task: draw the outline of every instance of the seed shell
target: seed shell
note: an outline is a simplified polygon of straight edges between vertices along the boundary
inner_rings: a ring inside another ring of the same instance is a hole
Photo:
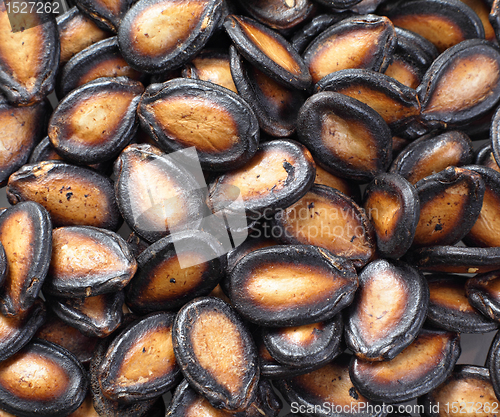
[[[4,361],[24,347],[34,336],[38,329],[42,326],[46,319],[47,314],[45,304],[41,299],[37,299],[32,306],[26,313],[12,317],[7,317],[0,314],[0,361]]]
[[[403,402],[425,394],[437,387],[451,374],[461,351],[459,340],[461,336],[457,333],[428,330],[422,330],[413,343],[391,361],[381,362],[369,362],[353,357],[349,366],[349,371],[352,382],[361,394],[373,401],[394,402]]]
[[[489,20],[489,16],[492,6],[493,0],[460,0],[468,6],[477,14],[481,21],[484,29],[485,35],[485,39],[495,42],[495,35],[494,30]]]
[[[141,126],[165,152],[172,152],[195,146],[202,169],[215,170],[226,170],[239,168],[251,159],[257,150],[259,139],[259,131],[258,122],[249,105],[236,94],[224,88],[210,82],[192,79],[178,78],[162,84],[151,84],[142,96],[138,111]]]
[[[492,385],[497,399],[500,395],[500,345],[500,331],[496,333],[496,334],[490,346],[487,357],[485,366],[488,368]]]
[[[173,325],[175,314],[163,312],[147,316],[132,324],[121,332],[112,342],[99,366],[98,375],[98,380],[103,393],[107,398],[124,403],[132,403],[156,398],[169,390],[179,381],[180,369],[175,357],[172,342]]]
[[[500,161],[500,107],[496,109],[496,110],[491,122],[490,136],[491,144],[493,155],[496,161]]]
[[[375,407],[377,404],[366,398],[354,387],[349,374],[348,364],[351,358],[349,354],[344,354],[321,368],[312,372],[278,381],[275,384],[288,402],[297,404],[304,411],[306,416],[316,416],[321,417],[332,416],[345,417],[352,416],[351,407],[360,411],[358,417],[380,417],[384,414],[379,411],[381,407]],[[337,406],[343,411],[331,413]],[[370,409],[375,411],[369,412]],[[350,410],[345,412],[342,410]]]
[[[203,48],[216,28],[223,13],[223,2],[219,0],[176,1],[170,0],[140,0],[133,5],[124,17],[118,30],[118,41],[121,53],[127,62],[135,69],[149,73],[156,73],[173,69],[182,65],[187,62]]]
[[[356,183],[339,177],[332,174],[317,165],[316,168],[316,177],[314,183],[317,185],[324,185],[338,190],[347,196],[351,198],[358,204],[361,200],[361,195],[359,187]]]
[[[137,259],[138,265],[138,271],[127,288],[127,304],[134,312],[143,313],[161,310],[175,310],[181,307],[188,301],[196,297],[209,294],[216,286],[225,272],[226,261],[223,252],[223,247],[211,234],[197,230],[176,233],[159,240],[144,250]]]
[[[196,177],[175,158],[168,156],[155,147],[148,144],[132,144],[123,150],[114,165],[114,175],[117,179],[115,185],[116,199],[126,223],[141,237],[150,242],[156,241],[173,232],[188,229],[198,230],[204,216],[205,210],[201,188]]]
[[[268,76],[280,83],[290,88],[305,90],[311,85],[311,76],[302,58],[294,49],[285,38],[258,22],[250,18],[243,16],[229,15],[225,18],[224,27],[233,42],[239,53],[253,65]]]
[[[123,314],[122,310],[125,297],[123,291],[103,294],[89,297],[75,298],[63,298],[46,296],[47,300],[50,304],[52,310],[62,319],[89,337],[106,337],[118,328],[122,322]]]
[[[50,417],[59,417],[66,416],[76,410],[84,400],[88,384],[85,370],[75,357],[68,350],[49,342],[39,339],[27,345],[20,351],[6,360],[0,363],[0,407],[8,412],[20,417],[33,417],[37,416]],[[18,381],[23,381],[22,385]]]
[[[424,76],[418,91],[422,109],[422,118],[428,125],[446,127],[451,124],[461,124],[469,122],[487,112],[495,106],[500,92],[500,52],[491,42],[481,39],[471,39],[460,43],[450,48],[435,60]]]
[[[7,188],[7,198],[10,204],[16,204],[28,200],[38,202],[49,212],[54,226],[85,225],[117,230],[122,222],[114,194],[112,180],[90,169],[77,166],[61,161],[46,161],[33,164],[27,164],[10,176]]]
[[[7,274],[4,282],[0,289],[0,311],[7,316],[14,316],[26,313],[36,301],[49,269],[52,245],[52,223],[48,212],[41,206],[34,202],[25,202],[8,209],[0,215],[0,242],[3,246],[7,263]]]
[[[269,215],[279,209],[287,207],[299,200],[313,184],[315,176],[315,166],[312,156],[305,146],[293,140],[287,139],[277,139],[262,143],[253,158],[242,167],[236,170],[225,173],[215,179],[209,187],[208,205],[215,214],[222,210],[229,213],[236,210],[231,204],[240,194],[248,217],[253,218],[259,218],[263,212]]]
[[[47,136],[38,143],[38,144],[33,150],[28,161],[31,165],[42,161],[59,160],[64,161],[64,158],[58,154]],[[109,171],[111,166],[110,161],[106,161],[101,163],[89,165],[87,166],[101,173],[105,174]]]
[[[85,226],[75,226],[58,228],[53,231],[52,250],[49,273],[44,285],[44,291],[51,295],[71,297],[89,297],[116,291],[125,287],[136,272],[137,264],[124,239],[117,234],[108,230]]]
[[[500,172],[500,168],[495,159],[492,151],[492,147],[490,143],[486,143],[477,149],[475,161],[474,163],[477,165],[484,166],[493,169],[498,172]]]
[[[49,310],[47,314],[47,318],[44,324],[40,327],[35,335],[36,338],[43,339],[63,347],[69,351],[84,365],[88,364],[91,360],[99,340],[97,337],[88,337],[84,335],[77,329],[71,326],[59,318],[56,314]]]
[[[466,294],[466,277],[441,274],[433,274],[426,277],[429,284],[430,297],[427,321],[434,326],[442,329],[464,333],[484,333],[496,330],[499,324],[482,314],[471,305]]]
[[[491,6],[491,8],[489,16],[489,20],[494,29],[497,42],[500,38],[500,2],[496,1],[495,0]]]
[[[257,2],[246,2],[242,0],[237,2],[245,11],[255,19],[273,29],[281,30],[290,29],[295,27],[303,22],[313,15],[316,8],[313,1],[307,0],[300,0],[288,3],[274,0],[261,1]]]
[[[496,322],[500,322],[500,306],[499,275],[499,271],[493,271],[485,274],[480,274],[468,279],[465,285],[465,290],[470,304],[475,308],[481,312],[484,316],[496,321]]]
[[[432,42],[438,49],[440,53],[453,46],[467,39],[479,38],[484,39],[484,29],[481,21],[475,12],[463,2],[458,0],[399,0],[387,4],[385,8],[383,6],[381,12],[387,15],[396,26],[409,30],[418,34]]]
[[[115,77],[126,76],[133,80],[142,82],[146,81],[144,75],[132,68],[125,60],[119,50],[116,36],[95,43],[82,50],[76,54],[69,60],[62,70],[57,88],[57,96],[62,99],[73,90],[99,78],[106,77]]]
[[[198,55],[185,65],[182,71],[182,77],[212,82],[228,89],[236,93],[238,92],[232,78],[230,67],[230,60],[228,52],[223,49],[204,48]],[[151,83],[160,81],[155,81],[151,80]]]
[[[468,234],[464,237],[464,241],[467,245],[485,247],[495,247],[500,246],[500,240],[497,233],[500,228],[498,221],[499,210],[498,206],[500,199],[500,174],[490,168],[471,165],[463,167],[480,174],[485,186],[485,190],[482,207],[479,216]]]
[[[419,404],[423,405],[425,412],[422,414],[427,417],[436,417],[441,415],[448,414],[447,405],[456,403],[461,408],[465,405],[474,405],[469,410],[474,410],[478,414],[489,414],[488,408],[491,410],[496,408],[495,404],[498,404],[498,400],[493,389],[488,369],[480,366],[458,365],[448,379],[435,389],[419,399]],[[456,413],[449,413],[452,415]]]
[[[388,258],[397,259],[404,255],[411,246],[413,241],[420,214],[420,201],[416,189],[400,175],[390,173],[386,173],[378,176],[369,184],[365,191],[364,204],[364,209],[372,224],[377,241],[377,249],[379,253]]]
[[[416,91],[383,74],[365,69],[347,69],[333,72],[324,77],[315,85],[315,92],[326,91],[331,91],[343,94],[356,99],[366,104],[376,111],[381,116],[391,129],[393,133],[397,132],[399,127],[403,125],[420,114],[420,104],[418,100]]]
[[[245,61],[238,53],[235,47],[231,45],[230,49],[231,65],[231,72],[238,91],[242,98],[247,101],[255,113],[262,130],[273,137],[286,137],[292,135],[295,131],[295,126],[298,112],[305,99],[303,92],[285,87],[276,82],[254,66]]]
[[[4,95],[8,102],[15,106],[27,106],[43,100],[54,88],[56,74],[59,62],[60,51],[58,30],[55,18],[50,14],[44,13],[43,9],[38,13],[19,13],[13,16],[13,27],[12,29],[6,4],[2,3],[0,7],[0,93]]]
[[[288,378],[293,378],[294,376],[306,374],[322,366],[322,363],[318,366],[309,366],[301,367],[285,365],[278,362],[272,357],[263,342],[260,334],[255,334],[253,338],[257,341],[259,360],[260,370],[262,378],[267,378],[274,381],[279,379]]]
[[[380,259],[372,262],[365,267],[359,275],[359,282],[360,288],[353,303],[349,308],[346,318],[345,336],[347,345],[359,358],[369,361],[392,360],[408,346],[412,343],[417,336],[425,320],[429,298],[429,290],[423,274],[416,269],[405,263]]]
[[[419,86],[424,75],[428,68],[439,54],[437,48],[428,40],[414,32],[397,27],[395,29],[397,40],[397,44],[394,52],[393,59],[385,71],[385,74],[407,86],[415,89]]]
[[[267,380],[261,380],[259,384],[257,396],[255,401],[251,403],[247,409],[241,412],[231,413],[223,409],[216,409],[201,395],[192,388],[186,380],[183,380],[177,387],[173,395],[171,404],[166,414],[166,417],[195,417],[201,414],[213,417],[230,417],[231,415],[237,417],[260,417],[263,415],[270,417],[277,417],[282,407],[281,401]]]
[[[391,21],[385,17],[372,15],[364,15],[347,18],[331,26],[324,31],[311,42],[304,52],[304,60],[310,71],[313,83],[316,83],[325,76],[333,72],[345,69],[362,68],[380,72],[384,71],[390,63],[396,43],[394,27]]]
[[[471,229],[479,216],[483,202],[485,187],[480,175],[473,171],[465,168],[450,167],[438,173],[427,177],[414,184],[420,201],[420,216],[415,233],[413,246],[452,245],[459,242]]]
[[[282,364],[294,367],[320,366],[332,360],[343,351],[342,339],[343,329],[343,319],[341,314],[338,315],[327,321],[293,327],[267,328],[262,328],[262,339],[272,357]]]
[[[439,272],[462,273],[481,273],[488,272],[500,269],[500,248],[496,247],[481,248],[473,247],[443,246],[432,246],[418,249],[407,253],[406,258],[407,262],[416,266],[423,272]]]
[[[358,280],[353,264],[345,258],[336,256],[324,249],[306,245],[288,245],[265,248],[253,251],[240,260],[230,273],[230,298],[234,306],[243,317],[252,322],[265,326],[294,326],[308,324],[329,319],[351,303],[358,285]]]
[[[375,238],[372,226],[365,212],[351,199],[339,191],[323,185],[314,185],[299,201],[276,214],[272,223],[275,228],[273,231],[282,243],[312,245],[326,249],[334,255],[344,257],[352,262],[356,268],[362,268],[375,254]]]
[[[60,55],[59,68],[61,69],[73,56],[89,46],[95,43],[111,36],[111,33],[101,29],[89,18],[84,14],[75,6],[63,14],[59,15],[56,19],[60,40]]]
[[[292,45],[296,51],[302,54],[311,41],[322,32],[332,25],[342,20],[346,17],[350,17],[352,15],[348,12],[340,14],[321,14],[314,17],[311,21],[301,28],[298,28],[290,40]]]
[[[319,92],[308,98],[300,110],[297,123],[297,131],[300,141],[309,148],[315,159],[322,167],[333,174],[341,177],[365,182],[370,181],[377,175],[387,170],[390,164],[392,148],[392,137],[389,128],[381,116],[374,110],[365,104],[353,98],[334,92]]]
[[[85,15],[89,17],[102,29],[116,33],[125,15],[133,3],[133,0],[75,0],[76,5]]]
[[[435,135],[425,135],[409,144],[393,161],[389,172],[397,173],[407,179],[410,183],[414,184],[426,177],[441,171],[450,166],[454,166],[458,167],[472,163],[473,159],[473,148],[471,140],[463,131],[454,130]]]
[[[84,85],[71,92],[58,104],[49,121],[48,132],[49,139],[56,150],[60,154],[66,159],[81,164],[93,164],[112,159],[132,140],[138,127],[136,111],[140,98],[144,88],[142,84],[124,77],[100,78]]]
[[[90,375],[91,393],[94,407],[99,416],[114,417],[154,417],[149,414],[153,409],[156,402],[157,398],[129,403],[117,402],[110,399],[104,396],[99,380],[101,373],[100,365],[103,361],[110,345],[114,338],[108,337],[101,340],[95,349],[90,366]],[[126,317],[123,321],[129,321]]]
[[[6,185],[10,175],[25,164],[36,145],[43,137],[47,123],[49,114],[49,104],[45,101],[29,106],[21,107],[15,107],[9,104],[3,96],[0,96],[0,123],[2,126],[0,133],[0,141],[2,145],[0,148],[0,186]]]
[[[193,388],[207,399],[212,406],[230,411],[241,411],[245,409],[253,402],[257,392],[259,377],[259,365],[257,357],[257,350],[251,335],[243,322],[232,308],[226,302],[214,297],[200,297],[184,305],[176,316],[173,328],[173,339],[175,355],[185,377]]]

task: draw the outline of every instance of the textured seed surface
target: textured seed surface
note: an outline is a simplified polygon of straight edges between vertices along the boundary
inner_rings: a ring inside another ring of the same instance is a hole
[[[429,291],[423,275],[409,265],[401,263],[392,263],[385,260],[376,260],[369,264],[359,275],[360,283],[360,289],[354,302],[348,311],[345,331],[347,344],[358,357],[369,361],[386,360],[394,360],[418,335],[425,319],[429,296]]]
[[[372,180],[376,175],[385,171],[390,163],[392,148],[392,142],[390,130],[380,115],[364,103],[350,97],[334,92],[327,91],[317,93],[308,98],[299,111],[297,123],[297,131],[300,139],[311,151],[316,161],[329,172],[344,178],[366,182]]]
[[[35,392],[37,398],[42,401],[49,401],[55,399],[63,393],[69,381],[69,376],[53,360],[28,353],[26,354],[17,356],[6,362],[0,368],[0,383],[16,396],[25,400],[29,400]]]
[[[211,312],[206,314],[196,321],[193,327],[191,336],[193,351],[194,355],[198,358],[201,366],[205,369],[222,385],[233,394],[241,390],[242,379],[244,371],[241,366],[245,356],[244,346],[238,336],[238,330],[232,321],[223,315]],[[224,328],[224,333],[218,331]]]
[[[425,112],[449,111],[451,112],[463,109],[465,106],[470,105],[483,100],[485,92],[491,91],[498,82],[499,72],[499,66],[497,61],[489,57],[477,54],[463,59],[452,70],[445,74],[441,80],[439,85],[426,106]],[[481,71],[476,70],[481,67]]]
[[[257,351],[253,341],[246,327],[230,306],[220,299],[212,297],[199,297],[186,304],[180,311],[175,320],[173,333],[174,347],[176,358],[183,370],[183,374],[193,387],[207,398],[211,404],[217,408],[236,411],[245,409],[254,400],[259,376],[259,366],[257,360]]]
[[[358,267],[364,265],[373,255],[375,248],[373,232],[367,218],[360,208],[350,199],[339,192],[320,186],[314,186],[302,199],[278,214],[276,224],[281,228],[283,241],[290,243],[315,245],[326,249],[335,255],[347,257]]]
[[[348,365],[350,359],[350,355],[344,354],[319,369],[292,378],[276,381],[276,385],[285,398],[290,402],[312,409],[326,403],[336,406],[343,407],[347,406],[366,407],[374,404],[365,397],[354,387],[350,377]],[[363,415],[370,416],[372,413],[363,413]]]
[[[350,369],[355,386],[363,393],[373,399],[382,400],[388,400],[392,398],[409,399],[425,393],[437,386],[450,374],[460,353],[458,334],[433,331],[421,331],[416,340],[391,361],[383,362],[367,362],[356,358],[351,362]]]
[[[343,21],[327,30],[312,42],[304,53],[304,59],[308,65],[314,84],[330,73],[351,68],[364,68],[378,71],[383,66],[386,55],[390,54],[394,45],[393,34],[394,28],[389,20],[384,17],[376,17],[368,15],[367,17],[354,18]]]
[[[203,52],[191,61],[187,66],[186,73],[192,78],[197,78],[205,81],[209,81],[227,88],[236,93],[238,92],[232,78],[230,69],[229,56],[226,54],[218,54],[216,50],[213,51],[213,55],[211,50],[206,50],[205,55]]]
[[[473,153],[472,143],[467,135],[459,131],[449,131],[440,135],[434,136],[424,136],[405,148],[393,161],[390,171],[401,175],[413,184],[428,176],[444,170],[449,166],[460,166],[472,163]]]
[[[290,205],[300,199],[312,185],[315,173],[314,162],[310,153],[306,148],[297,142],[287,139],[285,140],[275,140],[263,143],[252,159],[241,168],[231,171],[216,179],[209,189],[209,204],[214,212],[218,211],[234,201],[240,194],[246,208],[253,214],[267,208],[273,210]]]
[[[252,252],[242,259],[231,272],[230,280],[230,298],[238,311],[251,321],[269,326],[290,326],[311,323],[333,317],[337,312],[351,302],[353,293],[358,284],[352,263],[344,258],[338,257],[323,249],[306,245],[291,245],[270,247]]]
[[[111,34],[99,28],[92,20],[87,17],[76,8],[72,8],[58,19],[58,25],[60,37],[61,52],[60,57],[60,65],[63,65],[71,59],[76,54],[91,45],[112,35]]]
[[[180,369],[175,360],[172,338],[172,326],[174,315],[170,313],[156,313],[145,317],[131,325],[116,337],[108,348],[105,356],[99,367],[97,375],[102,392],[107,398],[125,404],[132,404],[139,401],[155,398],[170,389],[176,382]]]
[[[10,175],[26,163],[34,147],[41,138],[44,133],[41,127],[45,125],[47,108],[46,103],[40,103],[26,107],[17,107],[11,106],[4,100],[0,98],[0,123],[3,127],[0,133],[0,184],[6,184]]]
[[[167,54],[175,48],[178,42],[185,40],[198,23],[200,17],[207,2],[203,1],[190,2],[186,1],[178,2],[161,2],[145,10],[136,17],[136,21],[132,28],[131,33],[137,34],[134,40],[134,48],[139,54],[156,56],[159,55]],[[169,31],[161,30],[162,26],[164,28],[168,27]]]
[[[430,123],[442,124],[447,123],[464,123],[473,120],[494,107],[497,93],[500,89],[500,56],[498,51],[487,41],[479,39],[471,39],[457,44],[446,51],[435,60],[426,73],[418,90],[422,107],[422,117]]]
[[[456,402],[463,402],[473,404],[476,406],[475,413],[491,416],[495,415],[495,411],[489,410],[489,405],[493,404],[497,401],[488,370],[486,367],[476,366],[458,365],[454,370],[451,376],[441,385],[422,398],[421,402],[428,411],[433,406],[435,415],[445,415],[456,416],[460,414],[458,410],[446,410],[446,404],[450,404]]]
[[[2,4],[0,8],[0,74],[2,78],[0,89],[11,103],[17,105],[29,105],[40,101],[53,89],[55,73],[59,62],[59,40],[55,19],[47,19],[47,15],[33,13],[18,14],[13,20],[16,31],[12,30],[6,5]],[[28,30],[21,30],[25,28],[31,28]]]
[[[50,264],[50,277],[45,288],[52,294],[79,296],[97,295],[123,288],[130,280],[137,270],[137,263],[130,252],[126,243],[119,235],[102,229],[87,227],[66,227],[55,229],[53,233],[52,258]]]
[[[7,274],[0,291],[0,307],[4,315],[13,316],[26,313],[35,302],[47,274],[47,264],[50,258],[52,241],[51,236],[52,225],[46,211],[38,204],[31,202],[26,202],[6,210],[0,218],[0,241],[4,249],[7,266]]]
[[[420,217],[415,231],[414,246],[424,246],[454,244],[467,234],[479,216],[485,191],[485,186],[479,175],[475,172],[467,169],[450,167],[440,173],[425,178],[415,185],[420,199]]]
[[[225,20],[224,26],[228,34],[231,38],[235,46],[242,55],[260,70],[275,80],[284,85],[291,88],[304,89],[308,88],[311,82],[311,77],[304,62],[301,57],[283,36],[254,20],[244,16],[228,15]]]
[[[176,138],[184,147],[195,146],[204,152],[214,152],[226,150],[234,145],[238,137],[238,129],[232,116],[225,108],[214,103],[195,97],[174,97],[167,100],[155,101],[146,108],[155,114],[159,124],[169,136]]]
[[[95,172],[85,168],[75,166],[62,162],[48,162],[26,165],[10,177],[7,192],[8,197],[12,203],[28,200],[36,201],[47,209],[55,226],[76,225],[86,225],[116,230],[121,222],[115,199],[111,181],[107,178]]]
[[[276,41],[258,27],[238,17],[233,17],[241,27],[246,36],[254,41],[262,51],[262,52],[281,65],[288,71],[299,76],[300,72],[300,67],[289,51],[282,45]]]
[[[200,187],[192,174],[164,154],[157,148],[148,144],[133,144],[124,149],[116,161],[114,168],[117,179],[115,187],[117,199],[122,215],[130,227],[144,239],[153,242],[190,223],[197,229],[202,217],[203,203],[200,192],[195,191]]]
[[[84,400],[87,387],[87,380],[82,367],[75,357],[59,346],[41,340],[37,340],[29,344],[19,352],[0,364],[0,393],[2,404],[2,408],[16,415],[28,415],[34,409],[38,410],[40,415],[50,416],[67,415],[76,410]]]

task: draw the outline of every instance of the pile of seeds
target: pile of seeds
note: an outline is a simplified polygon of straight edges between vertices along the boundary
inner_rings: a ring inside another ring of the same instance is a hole
[[[497,415],[500,401],[500,332],[493,341],[485,366],[456,365],[461,352],[460,333],[483,333],[498,330],[500,319],[500,0],[266,0],[250,2],[243,0],[75,0],[75,6],[56,19],[43,11],[14,13],[7,1],[0,4],[0,180],[11,206],[0,213],[0,416],[87,417],[275,416],[290,408],[294,415],[382,417],[399,413],[395,404],[418,398],[421,415]],[[490,139],[476,152],[472,140]],[[55,91],[57,105],[52,109],[47,96]]]

